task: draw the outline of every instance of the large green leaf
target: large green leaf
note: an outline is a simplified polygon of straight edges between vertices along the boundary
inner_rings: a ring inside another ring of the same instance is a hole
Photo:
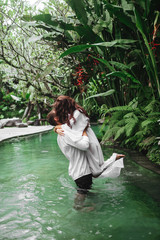
[[[101,17],[101,13],[100,8],[101,10],[99,0],[92,0],[94,8],[94,11],[98,17]]]
[[[150,11],[150,6],[152,1],[153,2],[152,0],[140,0],[136,3],[144,10],[144,14],[146,18],[147,17]]]
[[[114,71],[116,72],[112,72],[106,75],[106,77],[113,76],[121,78],[123,81],[127,83],[128,82],[128,78],[131,79],[132,82],[139,84],[141,84],[139,81],[130,74],[125,71],[121,72],[122,71]]]
[[[124,11],[132,11],[133,9],[133,4],[128,1],[127,3],[127,0],[121,0],[121,4]],[[128,4],[128,2],[129,2],[129,3]]]
[[[89,99],[95,97],[105,97],[110,95],[114,93],[115,91],[116,90],[113,89],[109,90],[106,92],[93,95],[85,99]]]
[[[117,131],[115,135],[114,140],[116,140],[125,133],[125,126],[121,126],[123,127],[120,127],[118,131]]]
[[[154,79],[152,79],[152,82],[155,82],[157,86],[157,90],[160,97],[160,86],[158,73],[157,66],[155,59],[155,57],[152,50],[151,49],[149,44],[148,41],[146,34],[147,31],[145,27],[145,24],[138,10],[135,8],[134,14],[135,12],[136,25],[142,36],[145,44],[147,48],[151,61],[151,65],[150,63],[149,66],[153,72],[154,74]]]
[[[67,23],[62,20],[63,19],[58,19],[55,17],[49,14],[38,14],[40,15],[31,16],[33,17],[26,15],[24,15],[22,19],[26,21],[30,21],[28,22],[32,23],[31,21],[43,22],[44,23],[49,26],[52,26],[55,30],[55,27],[58,27],[59,29],[68,30],[74,30],[75,26],[74,28],[73,24]]]
[[[125,82],[127,83],[127,78],[131,79],[132,82],[137,84],[141,84],[139,80],[137,80],[134,76],[123,70],[124,71],[115,71],[114,67],[110,65],[110,63],[116,66],[117,66],[122,69],[125,69],[130,68],[125,65],[117,62],[112,61],[108,61],[104,59],[97,58],[93,56],[91,57],[94,58],[101,62],[102,63],[107,66],[107,68],[112,72],[108,74],[107,73],[106,77],[110,76],[114,76],[119,77]]]
[[[28,42],[35,42],[42,39],[43,37],[43,35],[38,36],[34,35],[30,37],[27,41]]]
[[[49,32],[54,32],[56,31],[63,34],[64,33],[66,33],[66,31],[74,31],[78,33],[81,38],[81,41],[86,42],[84,43],[88,42],[93,43],[103,41],[103,39],[101,39],[99,35],[95,34],[92,29],[88,26],[86,25],[82,25],[78,24],[74,25],[71,23],[67,23],[62,20],[64,19],[57,19],[56,17],[52,16],[49,14],[40,14],[32,17],[28,16],[29,15],[23,16],[23,20],[28,21],[29,21],[31,25],[34,24],[30,21],[37,21],[36,25],[39,21],[39,25],[36,27],[44,29]],[[71,22],[69,17],[67,18],[68,22]]]
[[[110,64],[111,62],[111,64],[119,69],[123,70],[126,69],[130,69],[130,67],[129,66],[122,63],[121,63],[114,61],[109,61]]]
[[[89,26],[85,25],[83,26],[77,25],[74,30],[80,35],[81,39],[81,41],[85,42],[83,43],[89,43],[87,42],[92,43],[104,41],[103,40],[99,35],[95,34]]]
[[[126,77],[124,73],[120,71],[116,71],[106,74],[106,77],[111,77],[109,76],[117,77],[121,78],[123,81],[127,83],[127,81]]]
[[[92,46],[94,45],[89,45],[83,44],[85,45],[80,45],[74,46],[68,49],[62,54],[61,53],[60,58],[62,58],[72,53],[77,53],[82,51],[88,48],[94,47]]]
[[[88,21],[87,13],[86,12],[85,8],[85,4],[83,0],[65,0],[68,4],[73,10],[76,14],[77,17],[82,24],[87,25]]]
[[[137,40],[129,39],[116,39],[118,40],[114,40],[110,42],[95,43],[94,45],[100,46],[111,47],[117,44],[131,44],[137,42]]]
[[[96,59],[100,62],[107,66],[107,68],[111,71],[115,71],[114,67],[112,67],[108,61],[104,59],[99,58],[92,56],[91,57],[95,59]]]
[[[60,55],[60,58],[64,57],[72,53],[77,53],[82,51],[88,48],[95,47],[95,46],[106,47],[112,47],[117,45],[115,44],[125,44],[123,45],[128,44],[135,43],[136,41],[137,40],[125,39],[119,39],[109,42],[105,42],[90,44],[86,45],[88,44],[74,46],[66,50],[64,53]]]
[[[147,29],[146,24],[142,17],[140,13],[137,9],[136,7],[134,12],[135,14],[136,25],[138,29],[141,33],[146,35],[147,33]]]
[[[128,27],[132,29],[132,30],[136,30],[135,24],[133,22],[131,18],[131,16],[130,18],[126,12],[125,13],[122,7],[115,5],[109,4],[108,2],[104,1],[104,3],[107,9],[110,13],[115,15],[118,19],[118,20],[124,24]]]
[[[123,71],[123,72],[127,78],[130,78],[132,82],[137,84],[141,84],[142,83],[138,80],[132,75],[125,71]]]
[[[20,101],[21,100],[20,97],[18,97],[14,95],[10,95],[12,98],[13,99],[16,101]]]

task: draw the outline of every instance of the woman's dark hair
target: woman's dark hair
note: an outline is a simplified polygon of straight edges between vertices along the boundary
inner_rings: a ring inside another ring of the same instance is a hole
[[[79,105],[75,102],[75,100],[68,96],[63,96],[63,95],[58,97],[53,105],[53,107],[55,111],[56,117],[58,117],[60,123],[65,124],[63,123],[67,123],[67,125],[71,127],[69,121],[72,117],[74,120],[75,123],[76,121],[73,116],[74,111],[77,110],[78,110],[86,116],[89,117],[86,111]]]
[[[54,118],[56,117],[55,110],[53,109],[48,113],[47,117],[47,121],[48,121],[50,125],[54,126],[58,125],[57,124]]]

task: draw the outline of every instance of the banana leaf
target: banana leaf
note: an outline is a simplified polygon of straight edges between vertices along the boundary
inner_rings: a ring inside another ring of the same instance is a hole
[[[135,78],[130,74],[125,71],[114,71],[116,72],[112,72],[108,74],[106,74],[106,77],[113,76],[121,78],[123,81],[127,83],[128,82],[128,78],[131,79],[132,82],[134,83],[141,84],[140,81]]]
[[[83,0],[65,0],[68,4],[73,10],[75,12],[78,19],[82,24],[87,25],[88,21],[87,13],[86,12],[85,8],[85,4]]]
[[[126,11],[125,13],[122,7],[110,4],[108,2],[104,1],[103,1],[107,10],[110,12],[108,13],[115,15],[121,23],[122,23],[128,27],[133,30],[136,30],[136,27],[130,16],[129,17]]]
[[[120,45],[118,44],[122,44],[126,45],[124,44],[135,43],[136,41],[137,40],[125,39],[119,39],[109,42],[105,42],[90,44],[87,45],[87,44],[80,45],[74,46],[68,49],[62,54],[60,55],[60,59],[61,58],[73,53],[77,53],[82,51],[88,48],[95,47],[95,46],[106,47],[111,47],[116,46],[116,43],[119,47]]]
[[[55,31],[60,32],[63,34],[66,31],[73,31],[77,32],[82,39],[82,42],[89,42],[91,43],[100,42],[104,40],[98,35],[94,33],[90,26],[77,24],[75,26],[71,23],[67,23],[65,22],[61,19],[57,19],[56,17],[52,16],[49,14],[40,14],[32,17],[27,15],[23,16],[22,20],[29,21],[31,24],[33,20],[38,22],[36,23],[40,22],[40,24],[36,27],[38,28],[42,28],[49,32]],[[68,16],[68,21],[70,21],[70,19]]]
[[[86,100],[94,97],[105,97],[110,95],[114,93],[116,91],[113,89],[111,89],[106,92],[93,95],[87,98],[86,99]]]

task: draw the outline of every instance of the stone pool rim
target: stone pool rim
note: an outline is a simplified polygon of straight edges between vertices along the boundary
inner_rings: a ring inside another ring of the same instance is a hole
[[[53,130],[53,126],[49,125],[45,126],[29,126],[26,128],[27,127],[22,128],[14,127],[8,127],[0,129],[0,143],[11,139],[16,138],[28,136],[30,136],[41,133],[49,132]],[[1,136],[1,133],[5,135]]]

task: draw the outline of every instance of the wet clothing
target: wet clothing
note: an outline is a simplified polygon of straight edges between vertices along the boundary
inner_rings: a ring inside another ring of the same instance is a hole
[[[77,192],[81,194],[87,194],[89,189],[91,189],[92,185],[92,174],[88,174],[90,175],[86,175],[79,178],[75,180],[75,182],[78,188],[77,187]]]

